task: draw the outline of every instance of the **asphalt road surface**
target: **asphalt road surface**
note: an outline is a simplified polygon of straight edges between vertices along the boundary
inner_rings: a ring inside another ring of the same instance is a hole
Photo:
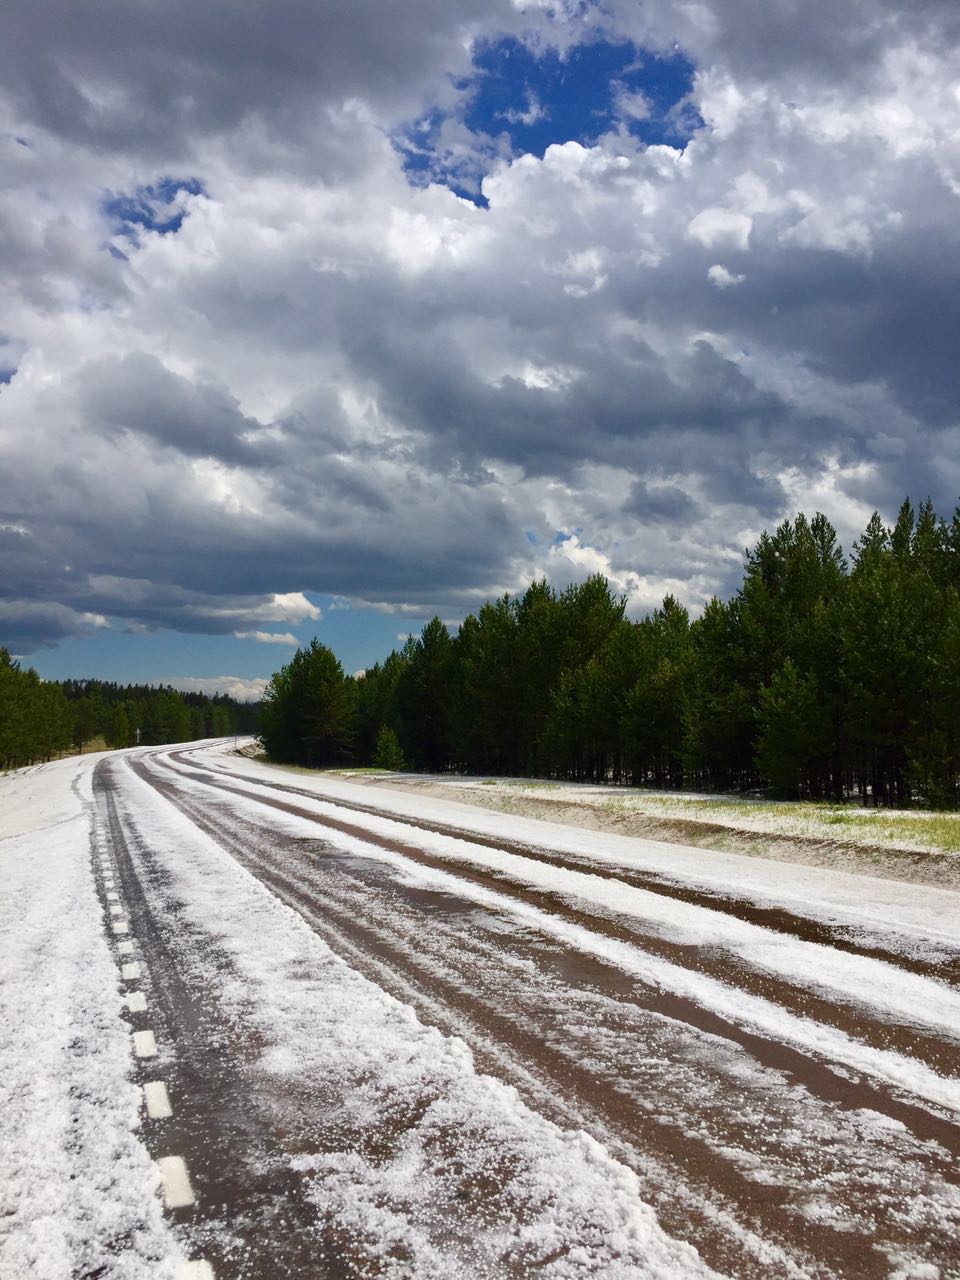
[[[162,1167],[169,1212],[189,1257],[205,1260],[220,1277],[533,1276],[938,1277],[960,1276],[960,896],[943,891],[689,850],[672,870],[670,846],[613,838],[278,770],[209,750],[161,749],[104,759],[94,772],[94,867],[106,923],[128,986],[139,1077],[152,1101],[142,1138]]]

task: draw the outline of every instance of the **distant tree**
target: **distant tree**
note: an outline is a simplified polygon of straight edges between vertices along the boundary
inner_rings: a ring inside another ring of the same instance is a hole
[[[960,802],[960,505],[947,525],[927,499],[916,508],[905,500],[891,530],[875,512],[847,563],[833,527],[822,513],[785,520],[746,551],[741,587],[730,600],[711,599],[695,621],[673,597],[638,623],[626,620],[624,599],[599,574],[558,592],[539,579],[518,597],[501,596],[465,618],[453,638],[439,618],[357,681],[346,680],[332,656],[302,653],[272,679],[263,716],[264,738],[277,758],[312,760],[348,755],[353,740],[362,761],[396,762],[395,747],[420,767],[500,774],[544,773],[566,778],[731,788],[768,786],[783,794],[813,798],[859,796],[876,804],[906,804],[915,798],[950,807]],[[14,741],[25,714],[17,708],[3,741]]]
[[[299,649],[291,662],[272,677],[264,694],[261,737],[268,755],[274,759],[321,767],[341,762],[349,757],[354,738],[355,710],[353,683],[346,680],[340,663],[330,649],[314,638],[306,649]]]
[[[97,708],[93,699],[86,695],[76,700],[73,706],[73,732],[72,736],[73,744],[82,751],[83,746],[95,736],[97,729]]]
[[[446,627],[439,617],[434,617],[424,628],[419,638],[409,640],[404,650],[405,664],[399,678],[395,698],[400,720],[403,743],[419,767],[436,773],[448,767],[451,754],[451,719],[453,683],[453,643]]]
[[[790,798],[818,797],[820,784],[820,765],[829,745],[830,726],[828,710],[823,703],[814,675],[802,675],[788,657],[769,684],[759,693],[757,761],[761,773],[776,791]]]
[[[407,768],[407,763],[394,730],[389,725],[382,725],[379,732],[373,762],[376,767],[396,771],[401,771]]]
[[[682,778],[686,717],[694,653],[687,610],[671,596],[666,596],[662,606],[637,626],[637,662],[635,677],[621,695],[622,719],[626,745],[635,780],[643,781],[651,776],[658,785],[671,785]]]
[[[686,775],[701,786],[723,787],[752,785],[756,782],[755,741],[756,728],[753,680],[742,628],[742,606],[738,598],[726,603],[714,598],[707,603],[702,616],[690,627],[693,652],[689,699],[685,710],[684,758]]]
[[[115,748],[123,748],[129,746],[130,734],[130,726],[124,702],[118,702],[114,705],[108,740],[108,744]]]

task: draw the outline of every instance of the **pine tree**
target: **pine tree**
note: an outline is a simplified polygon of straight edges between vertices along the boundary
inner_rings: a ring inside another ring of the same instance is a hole
[[[389,725],[382,725],[377,738],[376,750],[373,759],[373,764],[380,768],[395,771],[404,771],[407,767],[407,763],[394,730]]]

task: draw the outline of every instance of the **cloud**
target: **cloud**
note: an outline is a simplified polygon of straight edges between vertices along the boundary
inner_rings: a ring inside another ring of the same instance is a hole
[[[258,631],[234,631],[235,637],[241,639],[252,639],[259,643],[287,645],[297,647],[299,643],[298,638],[291,633],[276,633],[257,630]]]
[[[960,316],[960,16],[953,3],[864,1],[854,15],[840,5],[608,3],[601,8],[416,0],[386,25],[371,0],[328,12],[291,0],[225,30],[227,7],[173,0],[161,23],[140,6],[110,16],[87,1],[37,9],[17,0],[5,23],[0,141],[6,185],[0,228],[0,466],[0,640],[25,653],[96,625],[263,637],[320,617],[317,595],[410,616],[453,616],[546,570],[558,580],[602,566],[637,604],[671,589],[693,605],[735,582],[746,542],[802,501],[819,502],[846,532],[875,504],[891,517],[905,489],[948,510],[959,491]],[[641,51],[603,87],[604,114],[526,150],[523,131],[560,126],[540,83],[587,65],[604,48]],[[478,49],[519,49],[533,79],[505,100],[500,125],[474,120]],[[666,110],[656,87],[677,46],[690,94]],[[636,133],[648,100],[663,136],[653,145]],[[484,209],[441,184],[455,179],[484,197]],[[426,166],[414,173],[399,140],[423,150]]]
[[[160,677],[158,683],[185,692],[201,693],[211,697],[217,694],[223,694],[240,701],[254,702],[261,700],[268,681],[261,678],[246,678],[237,676],[224,675],[207,677],[173,676]]]
[[[746,278],[745,275],[731,272],[721,264],[714,264],[709,267],[707,273],[708,280],[718,288],[723,289],[743,283]]]
[[[54,647],[66,637],[103,629],[108,625],[106,619],[100,615],[76,610],[56,602],[16,599],[0,600],[0,645],[17,654],[28,654],[40,648]]]

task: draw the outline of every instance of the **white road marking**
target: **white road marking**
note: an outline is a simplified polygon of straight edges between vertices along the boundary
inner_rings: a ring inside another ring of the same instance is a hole
[[[148,1116],[152,1119],[161,1119],[170,1117],[173,1113],[166,1085],[163,1081],[152,1081],[144,1084],[143,1088],[145,1104]]]
[[[129,931],[128,923],[124,920],[114,920],[112,927],[115,934],[123,934]]]
[[[123,907],[116,903],[114,903],[109,906],[110,914],[115,917],[123,916]]]
[[[157,1056],[158,1051],[153,1031],[149,1029],[133,1033],[134,1050],[137,1057],[142,1058]]]
[[[124,980],[131,981],[139,979],[141,975],[141,967],[139,962],[131,962],[122,965],[121,972],[121,976]]]
[[[106,897],[109,902],[120,902],[119,894],[115,892],[107,892]]]
[[[160,1157],[156,1162],[162,1182],[164,1198],[167,1208],[173,1209],[192,1205],[195,1199],[190,1182],[186,1165],[182,1157],[176,1156]]]
[[[178,1274],[178,1280],[215,1280],[215,1273],[210,1263],[205,1260],[192,1260],[182,1264]]]
[[[134,954],[135,948],[132,940],[123,940],[118,945],[118,954],[123,955],[129,955]]]
[[[147,1004],[145,996],[142,991],[137,991],[129,994],[126,999],[129,1012],[144,1012],[147,1008]]]

